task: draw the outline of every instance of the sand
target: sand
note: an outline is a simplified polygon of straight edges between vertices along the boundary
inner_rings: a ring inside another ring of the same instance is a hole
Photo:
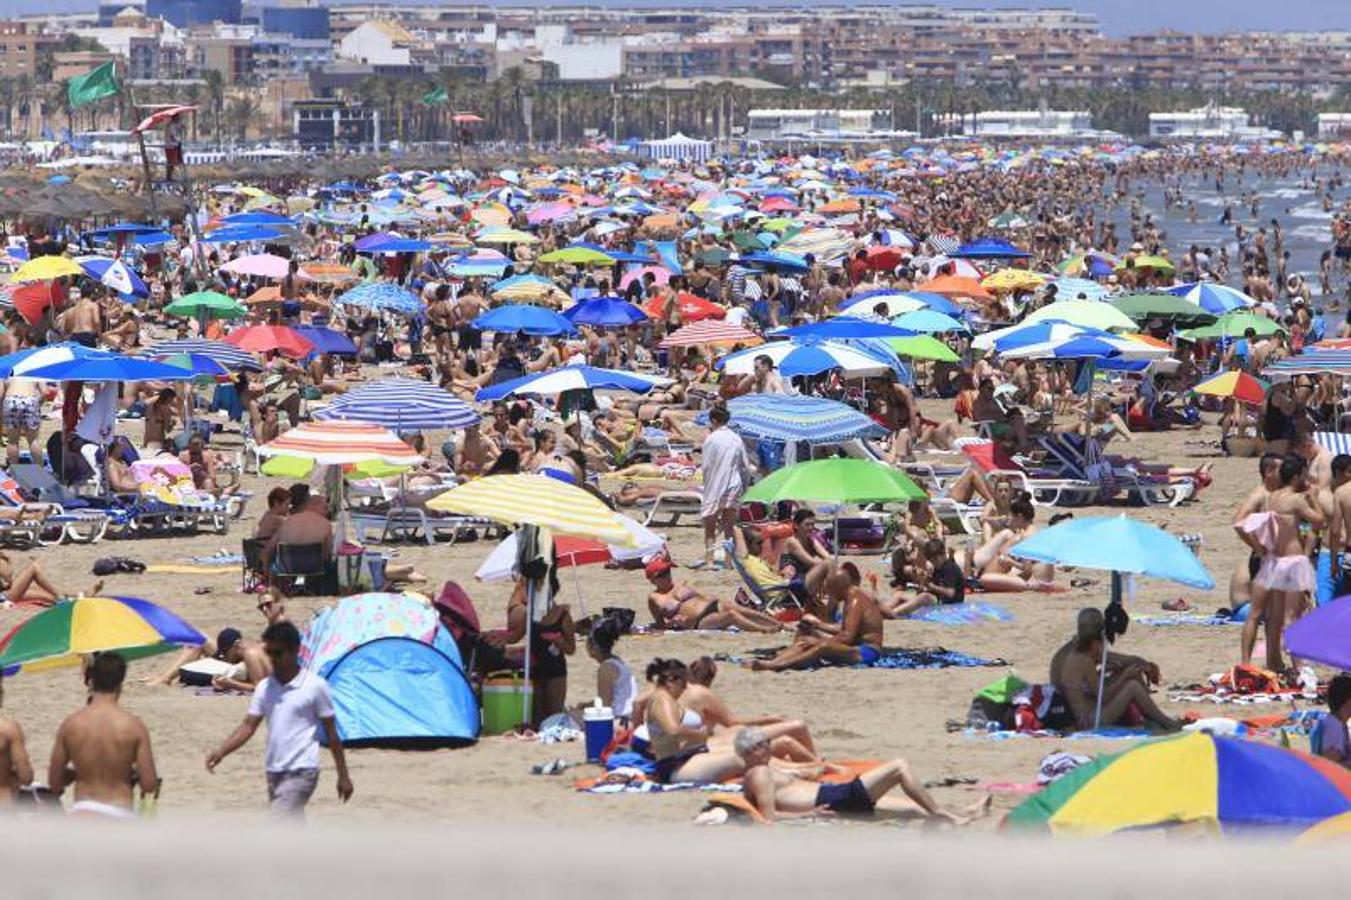
[[[1116,752],[1129,745],[1119,741],[1020,739],[996,742],[947,732],[945,722],[964,718],[972,693],[1007,670],[873,671],[835,670],[779,674],[753,673],[724,664],[715,686],[738,715],[776,714],[808,720],[820,748],[831,758],[908,758],[927,780],[959,775],[987,782],[1032,782],[1040,759],[1057,748],[1082,753]],[[585,765],[553,777],[530,775],[530,766],[558,757],[577,762],[583,756],[581,744],[545,745],[489,736],[471,748],[430,752],[356,751],[349,754],[356,795],[345,810],[337,803],[329,760],[311,811],[316,820],[609,823],[686,823],[703,805],[697,794],[594,796],[573,791],[571,781],[598,771]],[[203,755],[232,729],[247,708],[244,696],[198,696],[188,689],[145,686],[140,679],[164,666],[167,656],[133,663],[123,702],[148,724],[164,784],[159,815],[167,819],[220,811],[260,815],[266,799],[261,768],[262,736],[224,762],[214,775],[204,770]],[[1190,465],[1213,460],[1215,484],[1182,508],[1111,508],[1180,533],[1201,533],[1205,542],[1201,556],[1221,588],[1205,592],[1144,580],[1130,607],[1135,614],[1160,614],[1160,602],[1183,595],[1204,612],[1226,605],[1229,574],[1246,557],[1228,525],[1234,508],[1255,482],[1255,459],[1227,459],[1196,441],[1217,435],[1213,423],[1201,431],[1142,436],[1125,449],[1151,460]],[[1077,609],[1106,602],[1106,577],[1095,586],[1058,595],[1003,595],[978,598],[1006,605],[1016,620],[955,627],[904,621],[886,623],[887,646],[941,646],[987,657],[1003,657],[1025,678],[1044,681],[1050,654],[1070,636]],[[176,612],[208,635],[229,624],[254,637],[262,627],[252,596],[240,593],[239,569],[231,567],[210,575],[110,575],[104,593],[148,598]],[[119,541],[8,553],[17,566],[32,555],[68,590],[85,587],[96,557],[125,554],[149,563],[181,563],[190,556],[237,550],[263,510],[262,495],[279,481],[245,477],[255,496],[229,535]],[[1151,628],[1135,625],[1118,645],[1126,652],[1145,655],[1161,665],[1165,683],[1198,681],[1237,662],[1238,628]],[[44,772],[55,728],[85,697],[77,668],[15,677],[5,683],[4,712],[22,722],[38,772]],[[399,560],[415,563],[435,587],[451,577],[467,587],[487,628],[502,626],[509,585],[475,583],[471,575],[492,545],[482,541],[451,546],[396,545]],[[616,650],[638,672],[655,656],[691,659],[701,654],[736,653],[781,642],[774,636],[719,634],[625,637]],[[579,574],[588,612],[604,606],[630,606],[647,622],[643,575],[594,566],[564,574],[564,602],[580,605],[573,574]],[[586,702],[593,694],[596,668],[580,647],[570,663],[569,702]],[[691,523],[667,530],[677,562],[695,559],[703,546],[700,530]],[[738,584],[731,572],[683,572],[693,583],[728,599]],[[298,624],[332,598],[295,598],[286,605]],[[968,804],[975,796],[969,788],[936,789],[940,803]],[[993,815],[975,827],[990,830],[1018,798],[998,794]],[[0,627],[6,630],[30,612],[0,610]],[[928,416],[947,414],[948,403],[925,401]],[[863,558],[864,571],[883,572],[882,558]],[[238,434],[228,434],[222,446],[237,446]],[[139,441],[138,422],[123,426]],[[1187,708],[1164,702],[1173,715]]]

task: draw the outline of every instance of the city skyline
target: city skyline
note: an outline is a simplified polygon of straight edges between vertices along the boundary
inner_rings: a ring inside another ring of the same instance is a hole
[[[1192,32],[1311,30],[1351,30],[1351,6],[1342,0],[1285,0],[1280,5],[1257,0],[1194,0],[1190,3],[1178,3],[1174,0],[1138,0],[1126,6],[1117,0],[1062,0],[1040,3],[1027,0],[930,0],[926,3],[902,4],[971,9],[1068,8],[1097,15],[1107,35],[1118,35],[1167,29]],[[730,0],[592,0],[581,3],[564,0],[546,0],[532,4],[509,2],[505,6],[529,6],[592,5],[600,7],[663,7],[668,6],[721,8],[748,4]],[[98,0],[0,0],[0,18],[47,12],[68,12],[93,10]],[[837,6],[839,2],[807,2],[792,5],[810,6]],[[432,0],[399,0],[418,5],[445,5]]]

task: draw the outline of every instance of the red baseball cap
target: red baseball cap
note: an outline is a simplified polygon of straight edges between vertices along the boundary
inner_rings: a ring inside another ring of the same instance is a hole
[[[647,563],[644,570],[647,578],[652,579],[660,575],[668,572],[673,568],[673,564],[669,557],[663,556],[657,556]]]

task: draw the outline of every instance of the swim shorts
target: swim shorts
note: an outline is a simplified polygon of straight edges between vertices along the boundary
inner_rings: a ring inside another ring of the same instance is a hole
[[[819,786],[815,802],[816,806],[825,807],[840,813],[872,813],[876,807],[860,777],[845,784],[823,784]]]
[[[870,645],[863,644],[858,647],[861,665],[872,665],[878,662],[881,656],[880,650]]]
[[[40,402],[36,397],[30,397],[17,396],[5,398],[3,405],[3,423],[5,428],[23,431],[36,431],[40,426]]]

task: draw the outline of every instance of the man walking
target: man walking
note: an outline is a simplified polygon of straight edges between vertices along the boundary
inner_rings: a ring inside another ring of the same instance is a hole
[[[213,771],[220,761],[249,741],[264,718],[268,721],[265,766],[271,815],[276,818],[303,818],[305,807],[317,786],[319,772],[318,728],[323,727],[338,775],[337,794],[344,803],[354,794],[342,745],[338,738],[331,695],[327,683],[317,674],[302,670],[299,664],[300,632],[291,622],[283,621],[270,624],[262,636],[265,653],[272,662],[273,672],[256,687],[245,718],[232,734],[206,758],[207,771]]]
[[[749,485],[751,466],[742,438],[726,426],[731,418],[726,406],[716,405],[709,412],[710,431],[704,441],[702,451],[703,486],[701,512],[704,527],[705,549],[704,565],[721,568],[725,561],[725,550],[715,544],[720,527],[724,539],[732,539],[740,497]]]

